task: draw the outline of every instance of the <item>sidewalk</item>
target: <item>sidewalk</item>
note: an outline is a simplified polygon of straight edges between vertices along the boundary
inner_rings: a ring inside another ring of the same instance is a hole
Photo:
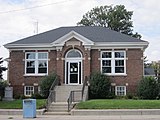
[[[51,116],[41,115],[37,115],[37,118],[33,118],[33,120],[160,120],[160,115],[130,115],[126,116],[128,115],[110,116]],[[0,120],[10,120],[8,119],[15,120],[24,120],[24,119],[26,120],[26,118],[22,118],[24,117],[20,115],[16,116],[18,115],[0,115]],[[29,119],[31,119],[30,117]]]
[[[0,115],[23,115],[23,109],[0,109]],[[37,115],[42,115],[44,113],[45,109],[40,109],[36,110]]]

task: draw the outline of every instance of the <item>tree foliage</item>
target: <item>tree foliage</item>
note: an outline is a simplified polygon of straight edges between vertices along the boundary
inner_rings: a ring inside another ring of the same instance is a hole
[[[109,28],[109,29],[117,31],[131,36],[137,38],[141,39],[141,35],[136,32],[134,35],[132,27],[133,27],[133,22],[131,20],[132,14],[133,16],[133,11],[128,11],[126,10],[124,5],[117,5],[113,7],[114,6],[109,6],[105,5],[107,6],[102,6],[93,8],[93,9],[85,14],[80,22],[77,23],[77,25],[90,26],[100,26]]]
[[[143,78],[140,82],[138,86],[138,96],[143,99],[156,99],[158,97],[159,93],[159,84],[157,80],[153,77],[147,77]]]
[[[90,95],[89,95],[91,99],[100,99],[109,98],[111,94],[110,87],[111,89],[111,85],[110,80],[106,75],[99,73],[93,73],[92,75],[91,73],[90,80],[90,88],[89,86]]]
[[[0,58],[0,80],[4,79],[3,78],[2,76],[4,75],[2,74],[4,70],[5,71],[8,70],[6,69],[8,68],[4,67],[1,65],[3,62],[2,58]]]
[[[42,78],[40,84],[41,95],[46,98],[47,98],[49,94],[49,90],[52,84],[53,83],[57,76],[55,73],[53,73],[49,75]]]

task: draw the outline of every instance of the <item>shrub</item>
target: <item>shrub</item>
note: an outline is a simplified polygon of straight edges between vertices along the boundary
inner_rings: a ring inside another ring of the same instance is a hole
[[[44,98],[41,94],[37,93],[33,94],[32,94],[31,98],[36,99],[43,99]]]
[[[42,78],[40,83],[40,87],[41,95],[45,98],[47,98],[49,94],[49,90],[52,84],[56,78],[58,76],[54,73],[51,74]]]
[[[134,95],[132,93],[128,93],[127,95],[127,99],[133,99]]]
[[[0,81],[0,93],[1,99],[4,95],[4,92],[5,88],[8,84],[7,81],[1,80]]]
[[[26,99],[30,97],[26,97],[26,96],[22,94],[20,95],[14,95],[14,99],[20,99],[23,100],[21,99]]]
[[[92,99],[99,99],[110,98],[111,94],[110,87],[111,89],[111,85],[110,80],[106,75],[99,73],[93,73],[92,75],[91,73],[90,80],[89,94],[89,98]]]
[[[140,82],[138,86],[138,93],[137,91],[139,98],[144,99],[156,99],[159,93],[159,84],[155,78],[153,77],[147,77],[143,78]]]

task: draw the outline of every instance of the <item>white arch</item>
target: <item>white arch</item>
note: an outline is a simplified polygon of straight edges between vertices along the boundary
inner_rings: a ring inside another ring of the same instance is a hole
[[[66,59],[71,58],[82,58],[82,54],[79,50],[75,49],[73,49],[69,50],[66,54],[65,58],[68,58]]]

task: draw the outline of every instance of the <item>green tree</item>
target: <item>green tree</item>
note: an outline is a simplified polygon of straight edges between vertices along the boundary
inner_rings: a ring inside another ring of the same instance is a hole
[[[140,82],[138,86],[138,96],[143,99],[156,99],[158,97],[159,93],[159,84],[157,80],[153,77],[147,77],[143,78]]]
[[[98,72],[99,73],[95,73],[91,74],[90,79],[89,95],[90,98],[93,99],[100,99],[109,98],[111,94],[110,87],[111,89],[111,85],[109,77],[105,75]]]
[[[4,70],[5,71],[8,70],[6,69],[8,68],[4,67],[1,65],[3,62],[2,58],[0,58],[0,80],[4,79],[3,78],[2,76],[4,75],[2,74]]]
[[[141,35],[136,32],[137,33],[133,33],[133,28],[132,30],[133,25],[133,22],[131,20],[132,14],[133,16],[133,11],[128,11],[126,10],[124,5],[117,5],[113,7],[114,6],[109,6],[105,5],[107,6],[102,6],[93,8],[93,9],[85,14],[80,22],[77,23],[77,25],[90,26],[100,26],[109,28],[109,29],[117,31],[131,36],[140,39],[141,37]]]
[[[54,73],[51,74],[42,78],[40,84],[41,95],[46,98],[47,98],[49,94],[49,90],[52,84],[57,77],[58,76]]]

